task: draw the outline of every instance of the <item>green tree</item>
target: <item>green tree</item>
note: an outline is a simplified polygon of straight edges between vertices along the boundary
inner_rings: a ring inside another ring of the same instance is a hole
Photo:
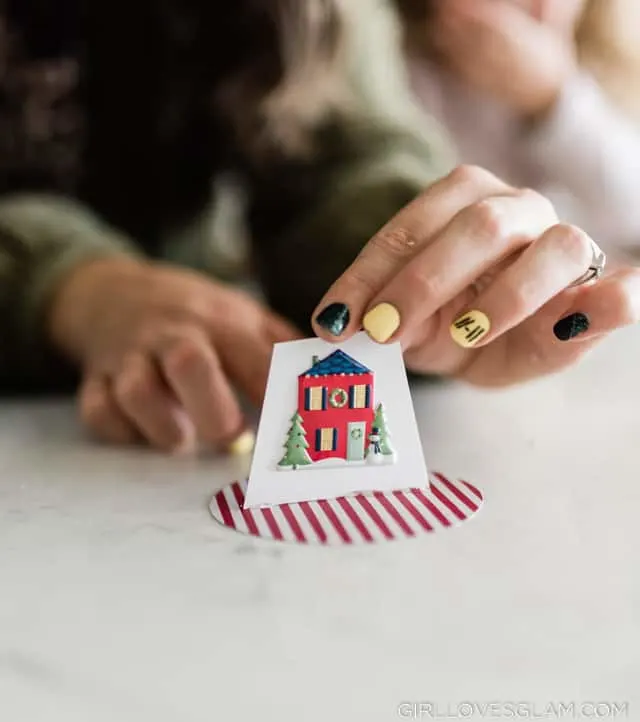
[[[386,414],[385,409],[382,403],[379,403],[376,409],[373,425],[375,427],[379,430],[381,451],[383,455],[392,455],[394,452],[390,440],[391,437],[387,425]]]
[[[310,446],[306,439],[306,431],[302,424],[302,418],[297,411],[291,419],[291,425],[288,432],[287,439],[284,445],[286,451],[283,457],[279,463],[279,466],[290,466],[295,470],[298,466],[309,465],[312,461],[306,450]]]

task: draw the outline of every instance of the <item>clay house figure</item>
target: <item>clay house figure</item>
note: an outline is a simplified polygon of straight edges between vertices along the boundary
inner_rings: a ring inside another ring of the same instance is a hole
[[[309,441],[308,453],[313,462],[331,458],[354,462],[363,461],[374,418],[374,377],[373,372],[341,350],[337,350],[323,359],[313,358],[313,365],[298,377],[298,410]]]

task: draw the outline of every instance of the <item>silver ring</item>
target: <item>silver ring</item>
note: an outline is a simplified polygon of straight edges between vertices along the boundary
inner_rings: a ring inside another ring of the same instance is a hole
[[[598,280],[603,274],[606,264],[606,255],[593,240],[591,241],[593,256],[589,267],[587,271],[575,281],[571,285],[570,287],[579,286],[592,281]]]

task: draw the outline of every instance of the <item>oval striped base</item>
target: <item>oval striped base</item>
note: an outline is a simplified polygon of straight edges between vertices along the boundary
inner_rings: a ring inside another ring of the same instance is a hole
[[[451,481],[439,473],[431,473],[430,488],[390,492],[376,492],[320,501],[294,503],[254,509],[243,509],[245,483],[235,482],[214,495],[209,510],[216,521],[238,532],[279,541],[332,545],[382,542],[409,538],[458,525],[473,516],[483,504],[483,496],[475,486],[463,481]]]

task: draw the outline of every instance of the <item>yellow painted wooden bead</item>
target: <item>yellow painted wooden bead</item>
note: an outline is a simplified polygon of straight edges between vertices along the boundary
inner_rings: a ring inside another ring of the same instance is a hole
[[[229,453],[234,456],[243,456],[252,453],[255,445],[255,436],[253,432],[249,430],[244,432],[231,443],[228,448]]]

